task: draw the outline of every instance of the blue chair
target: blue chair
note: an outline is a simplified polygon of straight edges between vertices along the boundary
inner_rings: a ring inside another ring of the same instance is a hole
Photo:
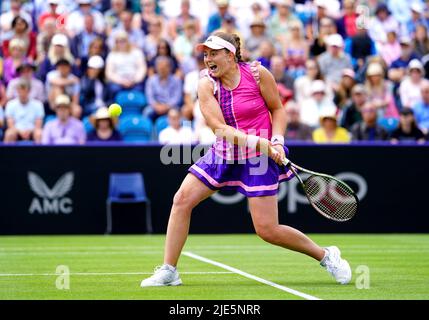
[[[377,122],[378,122],[378,126],[379,125],[385,129],[390,133],[392,132],[398,127],[399,123],[399,119],[391,117],[385,117],[383,118],[379,118]]]
[[[144,117],[141,115],[125,115],[120,117],[118,129],[122,135],[125,142],[147,142],[151,140],[152,136],[152,123],[149,119]]]
[[[146,228],[147,233],[152,233],[151,203],[146,193],[143,175],[140,173],[111,173],[109,179],[109,189],[107,201],[107,221],[106,234],[112,234],[112,203],[146,203],[146,210],[145,214]]]
[[[115,97],[115,102],[121,105],[122,109],[123,115],[130,114],[141,114],[142,110],[146,105],[146,98],[144,94],[140,91],[134,90],[124,90],[117,93]]]
[[[82,119],[82,120],[86,133],[88,133],[94,129],[94,128],[91,122],[90,121],[90,116],[87,116]]]
[[[169,118],[165,115],[163,116],[161,116],[155,120],[154,126],[155,130],[154,135],[154,139],[158,140],[159,134],[161,131],[169,126],[168,119]]]
[[[45,116],[44,120],[44,124],[45,124],[51,121],[56,119],[57,118],[56,115],[48,115],[46,116]]]

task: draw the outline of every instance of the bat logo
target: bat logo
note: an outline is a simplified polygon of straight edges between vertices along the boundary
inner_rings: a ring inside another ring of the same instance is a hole
[[[60,213],[69,214],[72,210],[71,206],[72,202],[71,198],[66,198],[65,195],[71,191],[74,181],[74,172],[68,172],[61,176],[52,188],[49,188],[40,176],[33,172],[28,172],[28,181],[30,188],[38,197],[43,198],[42,202],[38,198],[34,198],[29,209],[30,214],[37,213],[43,214],[44,213],[53,213],[57,214]]]
[[[52,189],[49,189],[45,182],[36,174],[32,172],[28,172],[28,179],[30,187],[34,193],[36,193],[39,197],[53,199],[62,197],[70,191],[73,185],[74,177],[73,173],[69,172],[63,175],[57,182]]]

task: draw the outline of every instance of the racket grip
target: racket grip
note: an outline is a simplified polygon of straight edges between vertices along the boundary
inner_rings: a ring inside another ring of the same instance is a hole
[[[285,167],[286,166],[289,164],[290,160],[285,157],[282,159],[282,163]],[[271,153],[276,154],[278,154],[278,151],[274,149],[274,148],[270,146],[270,149]]]

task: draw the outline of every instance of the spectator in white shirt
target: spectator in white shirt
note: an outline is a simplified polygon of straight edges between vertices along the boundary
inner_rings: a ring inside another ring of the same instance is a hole
[[[314,80],[311,85],[311,98],[305,101],[301,105],[301,122],[313,128],[319,127],[320,114],[325,110],[331,108],[336,108],[336,107],[332,99],[326,96],[326,86],[323,80]]]
[[[168,113],[168,120],[169,126],[160,132],[159,137],[159,142],[162,144],[172,144],[176,145],[185,144],[193,144],[194,136],[192,128],[188,126],[182,126],[181,121],[180,112],[176,109],[170,109]]]

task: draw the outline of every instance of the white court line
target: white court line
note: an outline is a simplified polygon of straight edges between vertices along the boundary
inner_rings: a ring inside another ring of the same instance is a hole
[[[154,273],[152,272],[140,272],[118,273],[88,273],[79,272],[75,273],[70,273],[67,275],[74,276],[72,275],[85,276],[95,276],[116,275],[151,275]],[[0,272],[0,277],[29,276],[53,276],[64,275],[64,273],[60,274],[52,273],[25,273],[17,274],[18,273],[11,274],[1,274]],[[233,274],[233,272],[181,272],[181,274]]]
[[[281,285],[275,283],[264,279],[250,274],[243,271],[216,261],[208,259],[204,257],[195,254],[191,252],[183,252],[184,255],[197,260],[220,267],[221,268],[243,276],[248,278],[262,283],[276,288],[294,295],[304,298],[308,300],[321,300],[321,299],[301,292]]]

